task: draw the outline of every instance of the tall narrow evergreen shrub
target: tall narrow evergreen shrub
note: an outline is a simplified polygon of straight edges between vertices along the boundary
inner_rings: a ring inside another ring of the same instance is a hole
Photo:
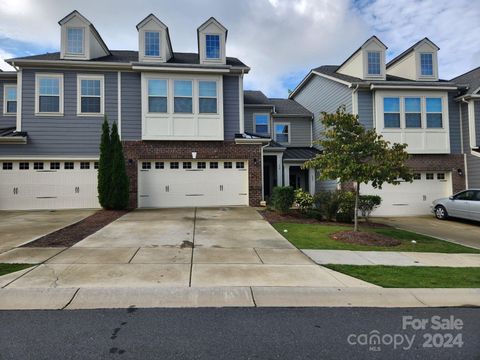
[[[111,187],[109,197],[109,208],[117,210],[128,208],[129,192],[129,180],[126,172],[125,161],[122,144],[120,140],[116,123],[113,123],[111,130],[111,135],[110,139],[113,156],[112,162],[111,179]]]
[[[104,208],[109,208],[109,195],[111,184],[111,179],[112,151],[109,126],[106,115],[102,126],[102,131],[100,147],[100,155],[98,173],[98,187],[99,201],[100,205]]]

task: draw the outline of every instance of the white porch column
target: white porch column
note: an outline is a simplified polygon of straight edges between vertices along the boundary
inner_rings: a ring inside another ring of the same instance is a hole
[[[315,173],[315,169],[310,168],[309,170],[308,168],[309,182],[309,193],[312,195],[316,194],[315,193],[315,187],[316,181],[315,183],[316,178]]]
[[[276,158],[277,166],[277,186],[283,186],[283,153],[279,153],[281,154],[277,154]]]
[[[288,186],[290,185],[289,180],[289,171],[290,165],[288,164],[284,164],[284,186]]]

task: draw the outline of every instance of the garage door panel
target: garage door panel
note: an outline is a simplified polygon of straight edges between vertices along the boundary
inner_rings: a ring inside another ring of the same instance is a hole
[[[33,169],[33,162],[29,161],[29,169],[25,170],[20,170],[18,161],[13,163],[13,170],[0,170],[0,209],[10,210],[22,210],[92,208],[100,207],[98,202],[97,179],[97,172],[92,161],[89,169],[81,169],[79,161],[74,162],[74,169],[64,169],[62,163],[62,168],[58,170],[37,170]],[[43,161],[45,167],[49,166],[49,161]]]
[[[369,185],[361,184],[360,194],[364,195],[379,195],[382,199],[382,205],[372,213],[372,216],[403,216],[426,215],[430,214],[430,207],[433,200],[451,195],[452,190],[451,173],[449,172],[427,171],[416,174],[421,177],[416,179],[411,183],[403,182],[398,185],[384,184],[381,189],[376,189]],[[429,177],[427,180],[427,173]]]
[[[192,169],[183,169],[181,160],[178,169],[170,169],[169,162],[164,160],[165,169],[142,169],[142,163],[150,161],[141,160],[139,164],[138,182],[139,186],[139,207],[175,207],[208,206],[248,205],[248,169],[223,168],[223,161],[215,160],[219,164],[219,168],[210,168],[208,160],[187,161],[192,163]],[[206,168],[198,169],[198,162],[206,162]],[[153,168],[154,161],[151,162]]]

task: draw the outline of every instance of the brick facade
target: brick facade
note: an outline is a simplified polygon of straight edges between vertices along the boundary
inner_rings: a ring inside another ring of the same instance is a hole
[[[130,208],[137,208],[138,192],[138,160],[168,160],[172,159],[185,160],[191,160],[193,151],[197,152],[197,160],[229,159],[248,160],[249,196],[249,206],[259,206],[262,196],[261,144],[237,144],[233,141],[126,141],[122,141],[123,145],[127,171],[130,181]]]

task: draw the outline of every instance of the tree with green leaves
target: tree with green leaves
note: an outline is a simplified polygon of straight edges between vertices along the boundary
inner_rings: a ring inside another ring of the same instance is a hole
[[[354,219],[354,231],[358,231],[358,218],[360,183],[369,183],[375,188],[381,188],[384,183],[398,185],[401,180],[412,182],[412,173],[406,163],[409,156],[405,149],[408,145],[395,143],[391,144],[376,133],[375,129],[368,130],[358,122],[358,116],[347,113],[344,107],[340,107],[334,114],[322,113],[322,122],[324,129],[322,139],[317,142],[323,151],[303,165],[307,168],[312,168],[320,170],[320,179],[338,179],[342,183],[354,183],[356,191]]]
[[[129,180],[126,172],[125,161],[122,144],[118,132],[118,127],[114,122],[111,129],[111,135],[110,140],[113,154],[111,176],[111,187],[109,197],[109,208],[119,210],[124,209],[128,207],[129,193]]]
[[[111,180],[112,160],[113,156],[111,144],[110,134],[110,130],[106,114],[104,120],[102,127],[102,131],[100,147],[100,154],[98,172],[98,187],[99,201],[100,205],[104,208],[109,208],[109,194],[111,186]]]

